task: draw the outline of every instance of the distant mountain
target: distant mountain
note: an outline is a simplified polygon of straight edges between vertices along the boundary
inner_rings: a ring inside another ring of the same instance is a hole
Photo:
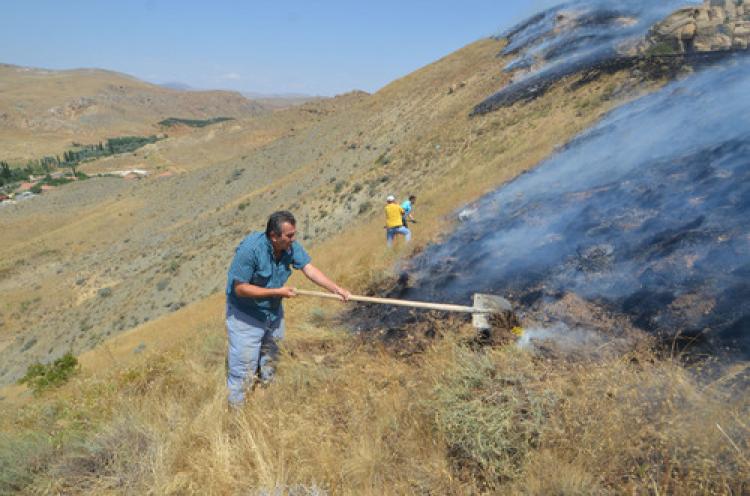
[[[242,92],[242,95],[268,108],[277,109],[286,108],[297,105],[301,105],[308,102],[324,99],[326,97],[296,93],[265,94],[254,92]]]
[[[208,119],[218,117],[243,118],[262,114],[269,110],[262,105],[249,100],[236,91],[184,91],[145,82],[128,75],[100,69],[77,69],[59,71],[0,64],[0,80],[2,84],[0,95],[0,147],[2,160],[23,160],[47,154],[58,154],[68,147],[71,141],[93,142],[119,135],[141,135],[159,132],[158,122],[171,117],[190,119]]]
[[[159,84],[159,86],[170,89],[181,91],[190,91],[194,89],[194,88],[187,84],[180,82],[166,82]]]

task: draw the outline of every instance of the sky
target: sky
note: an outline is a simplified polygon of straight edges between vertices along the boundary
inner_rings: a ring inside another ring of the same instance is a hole
[[[333,0],[329,1],[183,0],[0,0],[0,63],[51,69],[100,68],[122,72],[153,83],[182,83],[196,89],[225,89],[266,94],[299,94],[331,96],[356,89],[371,92],[470,43],[498,33],[539,10],[557,2],[550,0],[473,0],[435,1],[381,0],[366,2]]]

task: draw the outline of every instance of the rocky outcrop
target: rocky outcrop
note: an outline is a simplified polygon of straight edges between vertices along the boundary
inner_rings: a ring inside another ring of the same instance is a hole
[[[659,11],[658,18],[652,9],[639,2],[630,2],[626,8],[616,9],[603,8],[604,2],[589,2],[590,9],[576,10],[567,5],[555,8],[524,22],[504,35],[508,42],[502,55],[518,55],[506,67],[506,72],[513,72],[513,81],[476,106],[469,115],[479,115],[512,105],[519,101],[530,101],[540,96],[560,80],[575,75],[579,76],[570,84],[573,89],[597,79],[600,75],[630,69],[632,78],[637,80],[670,79],[691,68],[713,63],[747,50],[750,43],[750,0],[705,0],[704,4],[680,9],[663,18],[665,11]]]
[[[641,47],[641,53],[648,55],[673,55],[738,50],[747,50],[750,40],[750,1],[740,0],[705,0],[705,5],[680,9],[672,14],[663,21],[653,26]]]

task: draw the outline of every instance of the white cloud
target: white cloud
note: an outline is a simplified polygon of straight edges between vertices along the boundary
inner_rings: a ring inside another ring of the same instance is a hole
[[[219,78],[221,80],[241,80],[242,78],[243,77],[239,74],[234,72],[231,72],[220,75]]]

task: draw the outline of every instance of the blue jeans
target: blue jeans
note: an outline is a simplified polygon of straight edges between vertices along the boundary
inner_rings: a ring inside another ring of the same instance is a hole
[[[405,236],[405,239],[408,243],[411,239],[411,231],[407,228],[403,226],[397,226],[399,227],[387,228],[387,244],[390,248],[392,245],[394,236],[397,234],[401,234]]]
[[[283,317],[276,320],[264,322],[254,318],[238,310],[231,305],[227,305],[226,318],[226,324],[228,336],[228,368],[227,385],[229,393],[228,398],[230,404],[236,406],[243,403],[246,390],[254,384],[256,372],[264,383],[270,382],[274,374],[274,362],[278,355],[277,339],[282,339],[284,334],[284,322]]]

